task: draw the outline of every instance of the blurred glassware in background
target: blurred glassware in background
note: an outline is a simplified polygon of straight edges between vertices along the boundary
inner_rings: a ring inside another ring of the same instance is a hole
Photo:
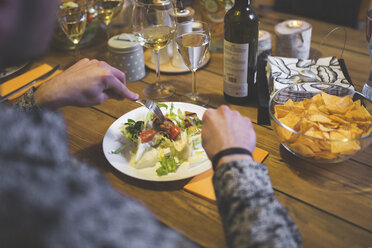
[[[98,15],[98,18],[104,23],[106,30],[107,39],[108,41],[111,35],[110,32],[110,25],[112,20],[122,9],[123,3],[124,5],[124,0],[95,0],[95,7],[97,11]]]
[[[57,12],[57,18],[61,28],[68,38],[75,46],[75,61],[79,60],[80,56],[79,43],[83,36],[85,29],[87,21],[87,9],[88,5],[86,0],[60,0]]]
[[[199,8],[201,12],[202,20],[208,23],[210,29],[211,35],[210,50],[214,52],[223,52],[224,32],[224,17],[226,13],[233,5],[234,0],[200,0],[200,8]]]
[[[372,8],[370,8],[369,10],[368,8],[366,19],[366,36],[368,47],[369,52],[371,61],[371,71],[369,77],[363,87],[362,92],[368,99],[372,100],[372,38],[371,40],[372,32]]]
[[[111,32],[114,32],[114,28],[115,30],[119,29],[123,32],[127,33],[131,33],[132,32],[131,27],[131,19],[133,7],[133,1],[131,0],[124,0],[123,4],[120,11],[119,11],[117,15],[112,18],[111,25]]]
[[[93,4],[93,0],[89,0],[87,10],[87,20],[84,33],[79,43],[79,48],[85,47],[90,44],[96,35],[97,31],[99,27],[100,21],[97,17],[97,12]],[[70,40],[63,31],[60,25],[56,25],[54,31],[52,39],[52,46],[57,49],[66,50],[72,50],[76,49],[76,45],[70,41]]]
[[[149,85],[144,90],[144,94],[147,98],[154,99],[160,99],[172,96],[175,92],[174,87],[168,83],[160,81],[160,74],[159,51],[167,46],[173,38],[175,32],[176,26],[174,15],[170,15],[170,11],[174,13],[174,6],[171,0],[135,0],[132,17],[132,26],[133,32],[140,44],[147,48],[152,49],[155,54],[157,59],[156,68],[157,82]]]

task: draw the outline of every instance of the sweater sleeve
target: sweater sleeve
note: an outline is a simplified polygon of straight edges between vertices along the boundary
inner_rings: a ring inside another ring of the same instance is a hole
[[[21,111],[31,111],[37,109],[38,107],[34,99],[34,92],[36,91],[36,87],[32,87],[28,90],[22,95],[11,102],[11,105]]]
[[[217,168],[213,178],[218,207],[220,212],[224,227],[227,240],[229,247],[281,247],[285,248],[296,247],[301,247],[302,240],[299,232],[293,221],[287,212],[279,202],[275,198],[266,166],[257,162],[246,160],[241,160],[224,164]]]

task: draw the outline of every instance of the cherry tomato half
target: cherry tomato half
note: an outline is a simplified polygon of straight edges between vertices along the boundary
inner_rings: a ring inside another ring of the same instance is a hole
[[[173,126],[172,128],[171,126],[170,133],[169,135],[172,140],[175,140],[180,133],[181,131],[180,127],[176,126]]]
[[[147,130],[143,130],[140,134],[139,136],[142,142],[142,143],[146,143],[150,141],[152,141],[152,140],[154,137],[156,133],[157,132],[153,129],[149,129]]]

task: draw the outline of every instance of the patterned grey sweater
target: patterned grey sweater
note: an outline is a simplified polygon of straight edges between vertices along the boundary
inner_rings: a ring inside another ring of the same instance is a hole
[[[158,222],[146,208],[131,198],[123,196],[113,189],[100,172],[78,161],[69,154],[64,121],[60,114],[49,111],[36,109],[26,112],[20,112],[11,107],[0,105],[0,247],[56,247],[80,247],[197,247],[197,245],[176,231]],[[286,211],[274,197],[267,170],[264,165],[247,161],[236,161],[219,167],[213,179],[219,207],[229,247],[301,247],[301,237],[296,227]],[[32,98],[28,100],[24,98],[21,105],[33,104]]]

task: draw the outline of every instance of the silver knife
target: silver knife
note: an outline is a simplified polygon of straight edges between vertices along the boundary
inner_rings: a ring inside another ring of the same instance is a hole
[[[10,97],[11,97],[24,89],[34,84],[39,81],[46,79],[56,72],[60,67],[59,63],[58,65],[57,65],[49,71],[37,78],[28,83],[21,87],[11,92],[4,96],[5,97],[0,98],[0,103],[4,102],[5,101]]]

